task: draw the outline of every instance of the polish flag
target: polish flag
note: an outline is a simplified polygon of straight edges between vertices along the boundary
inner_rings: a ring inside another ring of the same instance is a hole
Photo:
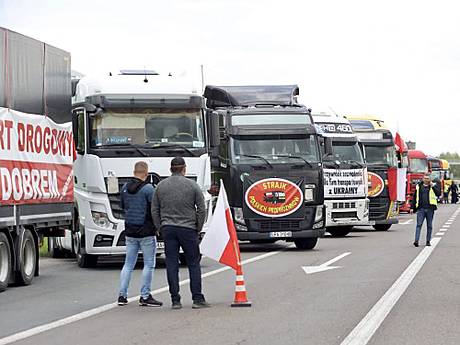
[[[404,141],[398,132],[397,132],[395,136],[395,143],[398,152],[402,153],[405,151],[407,151],[407,147]]]
[[[223,183],[221,183],[217,204],[208,229],[205,234],[201,242],[200,249],[202,254],[223,264],[231,267],[236,270],[241,267],[240,252],[237,236],[226,194],[225,188]]]

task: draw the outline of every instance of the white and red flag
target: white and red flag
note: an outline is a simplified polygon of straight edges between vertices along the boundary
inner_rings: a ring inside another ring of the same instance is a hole
[[[237,236],[226,193],[225,188],[223,183],[221,183],[217,203],[208,229],[200,245],[202,254],[223,264],[231,267],[237,271],[241,266],[240,251]]]

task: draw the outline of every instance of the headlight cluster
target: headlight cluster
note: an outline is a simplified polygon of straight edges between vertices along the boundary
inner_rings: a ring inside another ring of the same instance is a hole
[[[108,217],[107,213],[103,212],[91,211],[93,223],[100,227],[108,229],[113,229],[115,226],[115,224],[110,221]]]
[[[314,201],[314,193],[315,185],[313,184],[306,184],[305,187],[304,198],[305,196],[305,202],[310,202]]]
[[[324,206],[320,205],[316,207],[315,219],[315,223],[321,220],[322,220],[323,216],[323,207]]]

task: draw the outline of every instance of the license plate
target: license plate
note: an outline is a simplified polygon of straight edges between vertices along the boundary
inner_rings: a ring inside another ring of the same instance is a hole
[[[270,237],[275,238],[279,238],[292,237],[292,232],[290,231],[283,231],[279,232],[270,232]]]
[[[164,242],[157,242],[156,247],[158,249],[164,249]]]

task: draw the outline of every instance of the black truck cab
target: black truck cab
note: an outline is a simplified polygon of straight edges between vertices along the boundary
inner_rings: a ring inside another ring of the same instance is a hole
[[[213,173],[213,182],[218,185],[222,180],[226,189],[239,240],[248,240],[255,243],[268,243],[280,240],[293,241],[300,249],[312,249],[325,231],[323,185],[323,175],[318,135],[315,129],[309,109],[298,104],[295,97],[298,93],[298,86],[238,86],[226,87],[206,86],[204,96],[207,100],[208,137],[211,148],[211,157]]]

